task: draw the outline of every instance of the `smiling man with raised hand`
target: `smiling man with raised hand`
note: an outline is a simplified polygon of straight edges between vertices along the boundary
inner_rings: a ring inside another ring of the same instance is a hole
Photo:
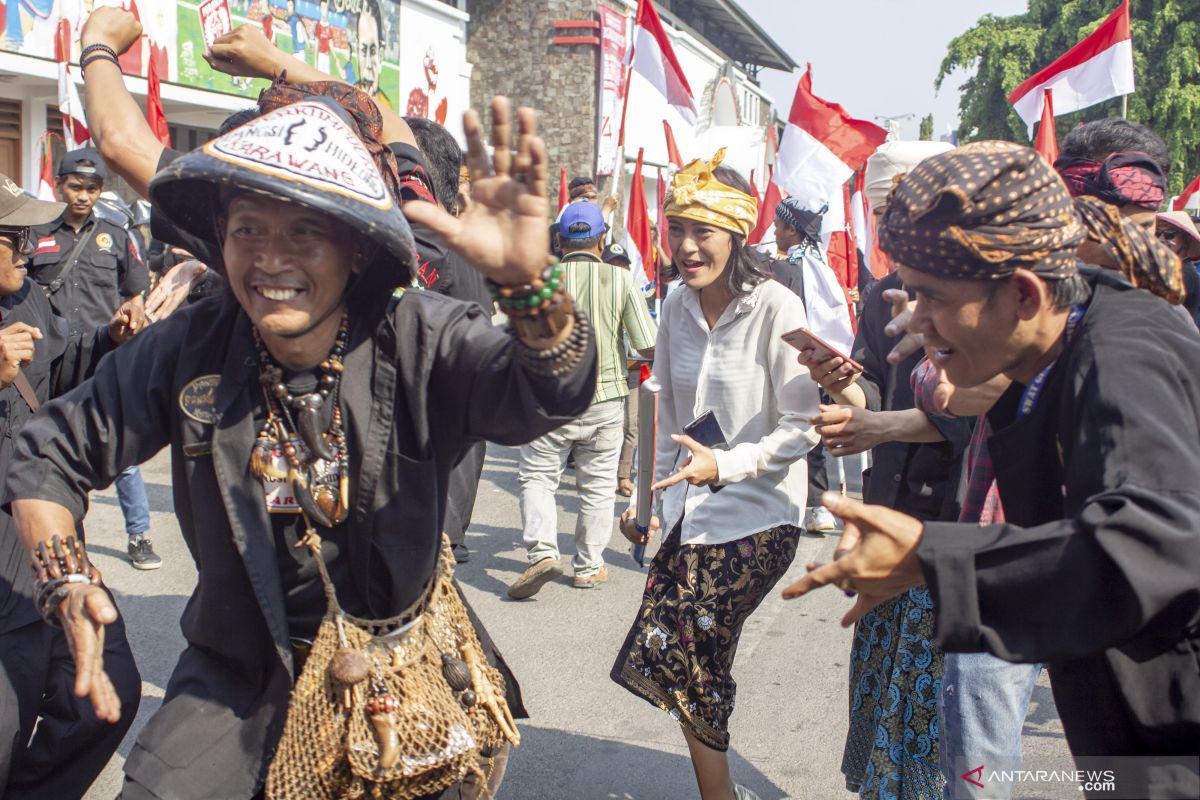
[[[438,563],[448,478],[461,453],[479,438],[517,445],[560,426],[586,409],[594,390],[596,357],[588,322],[565,291],[547,291],[546,156],[531,110],[521,110],[516,153],[508,104],[500,98],[492,104],[492,161],[486,154],[479,117],[472,111],[464,119],[474,203],[459,219],[431,203],[397,203],[384,173],[397,169],[383,147],[337,102],[319,95],[283,105],[173,161],[151,181],[150,196],[180,227],[219,246],[230,292],[190,306],[155,325],[100,366],[94,379],[56,403],[22,432],[6,492],[27,548],[69,537],[90,488],[169,445],[177,518],[197,567],[198,584],[182,623],[186,645],[166,690],[165,702],[142,730],[126,763],[124,798],[251,798],[262,788],[287,715],[290,694],[327,612],[327,589],[345,614],[393,632],[396,618],[422,600]],[[90,697],[100,719],[118,720],[98,646],[113,611],[105,593],[64,558],[42,558],[58,564],[41,583],[42,613],[62,623],[78,667],[77,694]],[[416,249],[405,215],[428,225],[513,303],[508,329],[494,328],[480,308],[427,292],[392,293],[412,280]],[[507,748],[480,753],[480,780],[463,798],[495,790],[503,773]],[[523,712],[514,680],[479,632],[508,689],[507,706],[516,717]],[[353,107],[368,101],[350,89]]]
[[[1123,796],[1194,797],[1200,781],[1195,749],[1200,727],[1200,492],[1192,478],[1200,467],[1200,387],[1186,377],[1200,373],[1200,342],[1193,325],[1152,293],[1136,290],[1118,274],[1080,268],[1074,253],[1084,234],[1066,188],[1047,163],[1027,147],[984,141],[929,158],[907,175],[892,194],[880,234],[882,246],[918,299],[909,328],[923,335],[927,355],[953,386],[970,389],[1003,375],[1013,382],[987,414],[994,433],[987,442],[1007,520],[1003,525],[924,523],[889,509],[828,495],[824,502],[848,522],[841,559],[813,570],[784,593],[793,598],[830,583],[860,593],[847,624],[888,598],[924,581],[934,599],[937,641],[948,651],[985,651],[1013,662],[1046,662],[1067,739],[1075,757],[1156,756],[1120,766],[1116,777]]]

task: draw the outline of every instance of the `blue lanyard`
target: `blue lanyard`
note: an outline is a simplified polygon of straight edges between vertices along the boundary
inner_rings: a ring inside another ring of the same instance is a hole
[[[1057,362],[1057,358],[1053,363],[1043,368],[1024,390],[1018,408],[1016,416],[1017,422],[1026,418],[1033,412],[1049,374]],[[1064,350],[1069,343],[1074,333],[1078,323],[1085,311],[1085,306],[1077,304],[1072,306],[1068,317],[1064,334]]]

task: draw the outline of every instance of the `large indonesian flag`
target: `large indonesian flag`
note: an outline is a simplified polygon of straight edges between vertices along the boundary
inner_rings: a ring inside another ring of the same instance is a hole
[[[825,194],[831,205],[841,203],[841,187],[878,147],[886,141],[888,132],[870,122],[854,118],[840,105],[815,96],[812,90],[811,64],[800,80],[777,154],[774,180],[789,194],[808,197],[814,195],[814,189]]]
[[[1130,21],[1129,0],[1122,0],[1117,9],[1091,34],[1045,68],[1018,86],[1008,97],[1020,117],[1025,121],[1032,137],[1034,125],[1042,117],[1044,89],[1053,89],[1054,111],[1058,116],[1074,112],[1109,99],[1133,93],[1135,89],[1133,53]]]
[[[1191,210],[1192,211],[1200,211],[1200,176],[1197,176],[1174,201],[1172,205],[1172,210],[1177,211]]]
[[[639,0],[631,55],[633,71],[645,77],[670,104],[678,110],[689,123],[694,124],[697,117],[697,107],[691,90],[661,21],[651,0]]]

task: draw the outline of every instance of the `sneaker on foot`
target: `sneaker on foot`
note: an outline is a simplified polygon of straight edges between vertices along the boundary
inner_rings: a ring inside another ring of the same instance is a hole
[[[809,508],[805,518],[804,526],[807,531],[812,532],[831,532],[837,530],[838,525],[836,519],[828,509],[823,507]]]
[[[508,596],[513,599],[526,599],[533,596],[547,583],[562,575],[563,571],[558,558],[548,557],[537,562],[528,567],[518,578],[509,585],[507,592]]]
[[[140,570],[151,570],[160,568],[163,560],[154,552],[150,538],[142,536],[134,540],[130,540],[128,544],[128,555],[133,567]]]
[[[573,580],[573,588],[588,589],[593,588],[607,581],[609,576],[606,565],[600,568],[598,572],[585,576],[580,576],[576,575]]]

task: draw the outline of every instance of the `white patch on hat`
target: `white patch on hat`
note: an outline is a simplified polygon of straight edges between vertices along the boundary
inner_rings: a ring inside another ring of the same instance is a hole
[[[22,189],[14,182],[10,178],[5,178],[3,186],[11,195],[18,197],[22,195],[23,193]]]
[[[374,161],[355,131],[329,107],[319,102],[303,101],[275,110],[207,143],[203,148],[206,153],[220,160],[343,195],[384,210],[393,206],[392,198]]]

